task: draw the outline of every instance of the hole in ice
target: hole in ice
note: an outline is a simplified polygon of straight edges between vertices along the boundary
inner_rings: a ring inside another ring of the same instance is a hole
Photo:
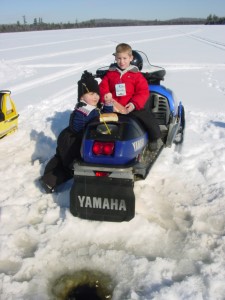
[[[99,272],[84,270],[70,274],[66,274],[57,279],[54,283],[51,292],[54,296],[54,299],[61,300],[95,300],[112,299],[113,286],[111,278],[106,274]]]

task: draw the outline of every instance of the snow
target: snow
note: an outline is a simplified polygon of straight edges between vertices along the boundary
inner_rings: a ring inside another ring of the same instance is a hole
[[[87,272],[91,278],[95,277],[113,293],[112,300],[214,299],[219,300],[225,299],[225,164],[225,55],[225,26],[163,26],[107,28],[17,33],[5,33],[0,35],[0,89],[10,89],[19,112],[19,131],[0,140],[1,169],[0,173],[1,183],[0,232],[1,236],[0,257],[0,300],[31,299],[63,299],[63,294],[71,285],[85,277],[82,272]],[[83,70],[93,71],[114,61],[112,54],[118,42],[125,42],[146,53],[151,63],[167,68],[167,74],[163,84],[172,89],[185,106],[186,114],[186,131],[183,146],[164,149],[145,181],[135,182],[136,216],[130,222],[116,223],[81,220],[72,216],[69,210],[69,193],[73,181],[67,182],[55,195],[44,194],[40,188],[38,181],[48,160],[54,153],[58,134],[67,125],[70,112],[76,103],[77,83]]]

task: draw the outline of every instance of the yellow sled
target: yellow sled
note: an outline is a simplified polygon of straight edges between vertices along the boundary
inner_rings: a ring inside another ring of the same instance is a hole
[[[18,119],[19,115],[17,112],[15,104],[10,95],[12,91],[6,90],[0,90],[0,138],[2,138],[7,135],[12,133],[18,129]]]

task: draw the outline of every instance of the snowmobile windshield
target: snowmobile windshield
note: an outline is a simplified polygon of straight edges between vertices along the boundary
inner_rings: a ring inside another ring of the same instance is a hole
[[[150,63],[148,58],[146,54],[143,52],[139,50],[134,50],[136,51],[140,54],[143,60],[143,67],[142,72],[154,73],[160,71],[160,73],[164,73],[165,71],[166,70],[162,67],[154,65]]]

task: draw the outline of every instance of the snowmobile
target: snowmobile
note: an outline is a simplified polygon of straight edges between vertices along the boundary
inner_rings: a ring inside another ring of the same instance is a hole
[[[18,129],[18,119],[19,115],[17,112],[15,104],[10,95],[12,91],[6,90],[0,90],[0,138],[2,138],[12,133]]]
[[[135,181],[145,179],[154,163],[164,147],[170,147],[174,143],[178,144],[182,143],[184,134],[185,122],[184,108],[181,102],[178,103],[173,92],[161,84],[166,72],[164,68],[156,66],[150,64],[144,53],[139,51],[133,51],[134,59],[132,63],[137,65],[148,82],[150,91],[150,98],[146,104],[146,109],[151,109],[160,127],[162,139],[162,143],[156,151],[150,151],[148,144],[148,136],[145,129],[137,120],[132,118],[127,115],[118,113],[101,117],[90,122],[86,128],[82,141],[81,152],[81,160],[75,161],[73,167],[74,179],[70,194],[70,210],[73,215],[83,219],[115,222],[130,221],[135,215],[135,197],[133,188]],[[94,76],[101,79],[106,74],[108,67],[98,69]],[[147,62],[147,70],[143,71],[144,61]]]

